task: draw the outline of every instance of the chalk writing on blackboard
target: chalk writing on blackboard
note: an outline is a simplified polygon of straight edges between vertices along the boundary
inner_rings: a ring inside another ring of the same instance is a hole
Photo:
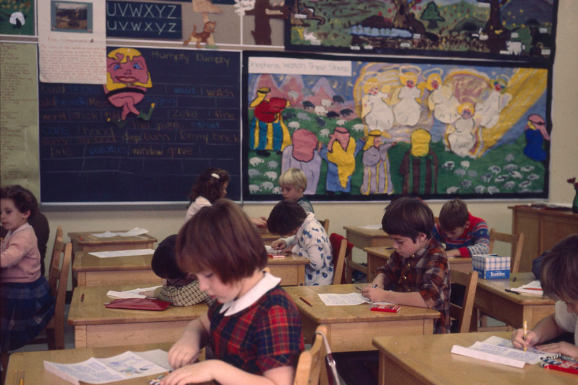
[[[149,3],[118,1],[112,1],[108,0],[106,3],[106,26],[107,36],[112,37],[148,38],[161,39],[182,39],[182,32],[181,4]]]
[[[127,107],[128,113],[123,117],[125,106],[118,103],[112,103],[104,85],[60,84],[39,83],[41,182],[43,200],[47,202],[139,202],[184,201],[199,172],[210,166],[226,169],[232,176],[227,195],[233,199],[240,199],[240,108],[239,53],[206,51],[202,52],[138,48],[150,76],[151,83],[146,92],[138,93],[139,103]],[[107,52],[126,52],[126,47],[115,48],[109,47]],[[148,112],[153,104],[155,109],[146,120]],[[147,84],[148,80],[143,78],[140,82]]]

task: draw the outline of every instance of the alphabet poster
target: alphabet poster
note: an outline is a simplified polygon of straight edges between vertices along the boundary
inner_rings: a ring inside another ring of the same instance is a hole
[[[454,56],[542,62],[553,62],[558,0],[360,0],[327,1],[293,0],[290,20],[286,21],[286,49],[321,52],[380,53],[403,55]]]
[[[278,199],[281,191],[278,181],[279,174],[292,167],[300,168],[309,180],[305,193],[315,200],[382,200],[397,195],[413,194],[428,198],[448,198],[452,196],[481,199],[547,197],[550,131],[551,74],[547,66],[428,60],[376,59],[361,61],[357,58],[252,52],[244,56],[244,137],[244,198],[248,200]]]

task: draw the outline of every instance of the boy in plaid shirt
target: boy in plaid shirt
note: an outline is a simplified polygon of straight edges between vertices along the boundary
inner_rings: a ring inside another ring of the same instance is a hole
[[[260,235],[249,219],[235,203],[221,198],[211,206],[203,207],[180,230],[175,248],[180,269],[195,274],[199,281],[199,287],[217,302],[209,311],[189,324],[181,337],[169,351],[169,363],[175,370],[162,380],[162,385],[169,385],[215,381],[223,385],[265,383],[263,377],[275,384],[292,384],[299,355],[303,349],[302,326],[298,310],[288,295],[278,286],[280,279],[262,271],[269,260]],[[210,346],[216,359],[193,363],[204,346]]]
[[[393,241],[394,250],[386,265],[378,269],[378,274],[370,285],[363,288],[362,294],[374,302],[391,302],[397,304],[431,308],[440,311],[442,317],[434,322],[434,334],[449,333],[450,276],[447,258],[443,249],[437,241],[431,236],[431,230],[434,225],[434,218],[431,209],[418,198],[404,197],[394,201],[387,206],[382,221],[382,228],[390,237]]]

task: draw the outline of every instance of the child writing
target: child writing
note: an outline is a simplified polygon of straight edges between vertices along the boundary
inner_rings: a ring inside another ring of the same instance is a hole
[[[44,328],[54,314],[54,303],[48,283],[41,273],[41,258],[37,243],[37,238],[32,227],[28,223],[28,219],[34,216],[38,209],[37,201],[32,194],[14,186],[0,187],[0,203],[2,227],[9,231],[1,245],[0,302],[1,316],[1,352],[5,352],[19,348],[35,338]]]
[[[163,286],[153,291],[147,291],[140,293],[147,296],[157,298],[161,300],[169,302],[174,306],[191,306],[205,301],[210,307],[215,301],[204,292],[199,289],[199,283],[194,275],[189,275],[181,271],[177,263],[176,254],[174,248],[176,243],[177,235],[171,235],[163,240],[154,252],[151,264],[152,269],[155,274],[163,279]]]
[[[224,170],[216,168],[208,168],[201,172],[195,184],[192,188],[189,197],[189,201],[191,202],[186,214],[186,220],[188,220],[192,217],[203,207],[212,205],[217,200],[226,196],[228,186],[230,179],[228,172]],[[266,228],[266,219],[262,217],[260,218],[252,218],[250,219],[253,224],[258,227]]]
[[[519,348],[535,346],[542,351],[558,353],[578,359],[578,233],[567,237],[554,246],[546,255],[543,260],[541,280],[541,285],[545,296],[558,300],[555,305],[555,313],[544,318],[524,337],[523,329],[514,330],[512,334],[512,342],[514,347]],[[562,342],[543,343],[560,336],[566,332],[574,333],[574,344]]]
[[[189,324],[181,337],[169,350],[169,362],[175,370],[162,380],[162,385],[171,385],[213,381],[225,385],[292,384],[299,355],[303,348],[301,321],[297,308],[285,291],[278,286],[280,279],[262,271],[268,259],[261,237],[248,218],[237,205],[227,199],[220,199],[211,207],[204,207],[180,229],[175,250],[181,270],[197,275],[201,289],[218,302],[209,311]],[[193,363],[204,346],[210,346],[216,359]]]
[[[431,308],[440,311],[442,317],[434,322],[434,333],[449,333],[450,329],[449,305],[450,281],[448,262],[444,251],[436,239],[431,236],[431,230],[434,225],[434,218],[431,209],[418,198],[404,197],[392,202],[387,206],[382,221],[382,228],[393,241],[394,250],[386,265],[378,269],[378,274],[370,285],[363,288],[362,294],[374,302],[391,302],[397,304]]]
[[[306,213],[314,213],[313,207],[310,201],[304,198],[303,193],[307,187],[307,179],[302,170],[295,168],[288,168],[279,178],[279,184],[282,190],[282,195],[285,200],[298,203],[304,209]]]
[[[273,208],[267,221],[268,230],[272,233],[279,234],[287,237],[272,242],[271,246],[276,249],[292,248],[292,252],[310,260],[310,264],[305,266],[306,275],[305,280],[305,285],[327,285],[332,284],[334,272],[334,264],[331,246],[323,226],[318,222],[313,213],[307,214],[303,208],[298,203],[285,200],[280,202]]]
[[[485,254],[489,254],[489,233],[487,224],[482,218],[475,217],[468,212],[467,206],[461,199],[457,198],[444,204],[440,212],[439,219],[439,223],[434,225],[433,232],[433,236],[438,242],[446,244],[446,253],[447,257],[471,257],[472,255]]]

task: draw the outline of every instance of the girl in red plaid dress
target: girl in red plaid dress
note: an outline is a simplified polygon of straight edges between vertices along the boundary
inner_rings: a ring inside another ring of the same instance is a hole
[[[179,266],[185,272],[195,274],[199,281],[199,287],[217,302],[208,312],[187,326],[182,336],[169,351],[169,362],[176,370],[162,380],[162,385],[179,385],[210,381],[216,381],[222,385],[233,384],[277,384],[292,384],[299,355],[303,348],[300,314],[289,296],[278,286],[280,279],[262,271],[268,259],[261,237],[249,219],[235,203],[222,198],[211,206],[204,207],[183,226],[178,235],[176,249]],[[200,350],[208,345],[212,350],[216,359],[195,363]]]

